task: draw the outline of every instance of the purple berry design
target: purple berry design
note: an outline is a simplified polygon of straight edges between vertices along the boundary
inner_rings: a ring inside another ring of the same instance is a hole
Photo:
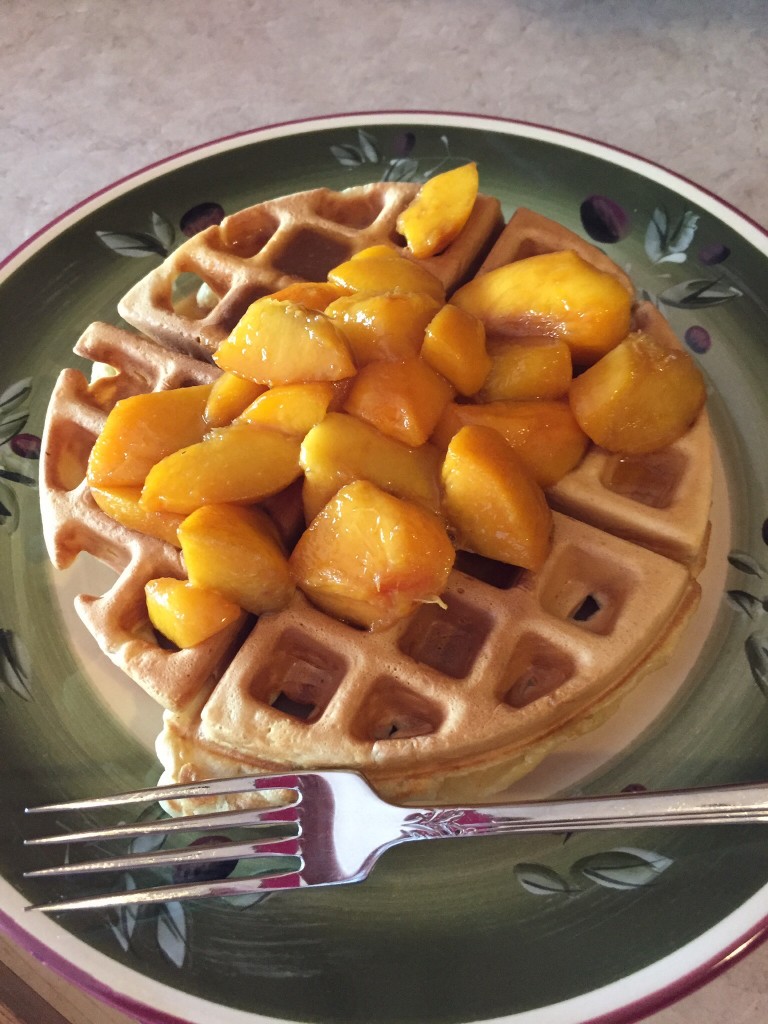
[[[399,157],[404,157],[409,155],[413,149],[416,141],[416,137],[414,133],[410,131],[405,131],[396,136],[393,143],[393,150],[395,155]]]
[[[36,460],[40,458],[41,444],[41,439],[36,435],[28,433],[19,433],[10,439],[10,447],[13,453],[18,456],[27,459]]]
[[[225,215],[224,211],[220,204],[213,202],[205,202],[197,205],[186,212],[180,219],[180,229],[188,238],[207,228],[221,223]]]
[[[594,240],[601,243],[613,244],[627,237],[631,229],[630,219],[626,211],[617,203],[608,197],[597,195],[592,195],[583,201],[580,207],[580,214],[583,227],[589,236]]]
[[[698,354],[702,354],[708,351],[711,345],[711,338],[708,331],[702,326],[695,325],[690,327],[685,331],[684,340],[691,350]]]
[[[701,263],[708,266],[716,265],[725,261],[730,255],[730,249],[722,243],[712,243],[701,248],[698,255]]]
[[[232,874],[238,863],[237,859],[207,862],[180,864],[175,867],[173,873],[173,882],[179,884],[210,881],[225,878]],[[191,842],[189,846],[215,846],[230,842],[225,836],[203,836]]]

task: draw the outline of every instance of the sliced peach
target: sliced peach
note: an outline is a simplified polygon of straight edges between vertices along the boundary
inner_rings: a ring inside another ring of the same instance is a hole
[[[455,559],[455,551],[443,527],[437,518],[415,504],[397,498],[366,481],[358,481],[341,488],[315,519],[299,541],[290,558],[290,567],[297,584],[318,607],[339,618],[365,628],[383,628],[409,614],[419,603],[437,600],[446,583]]]
[[[283,489],[301,474],[298,460],[300,440],[270,428],[239,422],[210,432],[203,441],[180,450],[157,463],[148,474],[140,498],[141,505],[148,510],[170,511],[185,515],[206,504],[217,503],[252,504]]]
[[[266,386],[225,371],[214,383],[204,413],[206,423],[210,428],[228,425],[261,394],[266,390]]]
[[[377,361],[364,366],[355,377],[344,410],[370,423],[384,434],[411,446],[419,446],[426,442],[434,429],[445,407],[455,394],[451,385],[423,360],[417,356],[399,362]]]
[[[585,453],[589,440],[578,424],[567,401],[534,401],[526,402],[501,401],[485,404],[471,404],[451,403],[447,406],[432,436],[432,441],[444,450],[462,426],[473,424],[486,426],[497,430],[531,470],[538,483],[543,487],[551,486],[577,465]]]
[[[335,323],[323,314],[296,303],[265,297],[253,303],[231,333],[214,354],[214,360],[220,368],[262,384],[273,385],[316,380],[340,380],[353,374],[355,366],[343,333]]]
[[[334,383],[325,381],[280,385],[266,391],[244,410],[239,418],[242,421],[275,428],[296,436],[302,437],[324,417],[335,395]]]
[[[179,529],[179,538],[189,578],[194,585],[216,591],[240,607],[256,615],[284,608],[291,599],[294,589],[287,562],[274,525],[265,512],[255,508],[247,508],[226,504],[211,504],[198,509],[185,519]]]
[[[109,414],[103,428],[94,445],[89,458],[87,476],[89,485],[108,487],[140,487],[152,466],[170,453],[200,440],[207,429],[204,413],[212,385],[200,385],[191,387],[165,391],[155,391],[126,398],[118,402]]]
[[[435,512],[439,511],[439,474],[442,455],[429,443],[414,449],[384,435],[374,427],[353,416],[342,413],[329,413],[318,425],[308,432],[301,446],[300,460],[305,476],[303,497],[306,521],[310,522],[341,486],[362,478],[397,496],[414,501]]]
[[[681,348],[674,348],[643,332],[636,332],[573,381],[570,393],[571,406],[581,427],[594,442],[609,451],[633,454],[652,452],[672,443],[685,433],[701,411],[707,396],[702,374],[690,355]]]
[[[542,567],[550,551],[553,519],[542,489],[529,469],[498,432],[488,427],[474,425],[462,427],[449,443],[442,472],[443,510],[456,535],[457,546],[496,560],[536,571]]]
[[[139,503],[141,487],[121,487],[107,488],[91,485],[90,492],[94,500],[101,510],[127,528],[164,541],[178,548],[180,544],[177,534],[178,527],[183,520],[183,516],[168,512],[147,510]]]
[[[345,291],[378,294],[395,291],[425,293],[441,304],[445,301],[445,290],[442,282],[423,266],[409,259],[394,247],[379,245],[361,251],[329,272],[328,280]]]
[[[310,309],[322,312],[333,301],[346,293],[344,289],[329,282],[320,282],[301,281],[293,283],[271,294],[271,298],[282,301],[287,300],[298,303]]]
[[[420,189],[415,199],[398,217],[397,229],[404,237],[413,256],[419,259],[427,258],[442,251],[458,237],[470,216],[478,194],[479,178],[476,163],[470,163],[437,175],[427,181]]]
[[[476,399],[483,402],[502,400],[560,399],[567,396],[573,375],[572,360],[569,346],[563,340],[535,337],[530,338],[508,339],[490,339],[488,345],[491,367],[482,388]]]
[[[474,395],[481,387],[491,367],[491,363],[486,348],[486,338],[484,325],[478,318],[453,305],[444,305],[427,326],[420,355],[439,373],[443,376],[464,396]]]
[[[543,335],[564,340],[570,347],[575,364],[590,365],[625,338],[630,328],[631,296],[615,277],[594,267],[571,250],[528,257],[477,276],[454,294],[452,302],[483,321],[489,333],[516,336]]]
[[[384,294],[355,294],[342,297],[328,305],[326,313],[342,330],[358,366],[362,366],[372,361],[384,359],[397,360],[417,355],[423,343],[425,329],[440,307],[438,302],[425,293],[392,292]]]
[[[239,606],[215,592],[196,587],[188,581],[171,578],[159,578],[150,581],[144,586],[149,617],[154,628],[179,648],[190,648],[198,645],[236,621],[243,614]]]

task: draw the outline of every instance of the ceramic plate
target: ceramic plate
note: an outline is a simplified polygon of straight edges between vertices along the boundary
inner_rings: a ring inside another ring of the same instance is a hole
[[[156,708],[101,657],[71,611],[71,596],[95,569],[84,561],[68,573],[53,573],[44,552],[36,488],[36,459],[48,398],[60,367],[78,364],[70,349],[82,330],[96,318],[117,323],[117,299],[191,231],[213,218],[280,194],[317,186],[340,188],[383,178],[418,180],[472,158],[478,162],[483,190],[501,197],[507,216],[520,204],[533,208],[602,245],[668,317],[705,372],[719,455],[712,542],[702,605],[671,665],[632,693],[611,723],[552,757],[517,792],[537,795],[754,781],[768,777],[768,571],[768,397],[768,241],[761,229],[714,197],[665,170],[608,147],[548,129],[479,117],[390,113],[345,116],[263,129],[208,144],[131,176],[79,205],[12,254],[3,267],[0,288],[0,668],[2,925],[12,937],[89,991],[145,1020],[248,1024],[269,1020],[392,1024],[496,1020],[527,1024],[630,1020],[711,975],[734,949],[745,949],[765,930],[768,913],[768,845],[760,828],[747,826],[473,840],[404,846],[387,854],[366,884],[333,890],[277,894],[241,902],[168,903],[140,912],[91,912],[53,918],[23,912],[26,903],[53,893],[21,876],[44,857],[20,845],[34,824],[22,814],[24,805],[151,784],[158,774],[151,745],[161,718]]]

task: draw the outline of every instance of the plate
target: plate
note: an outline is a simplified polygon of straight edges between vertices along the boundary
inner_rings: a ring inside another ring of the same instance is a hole
[[[258,129],[191,150],[123,179],[62,216],[7,258],[0,282],[0,728],[2,736],[0,869],[1,925],[11,937],[91,993],[145,1021],[245,1024],[272,1020],[422,1024],[498,1020],[523,1024],[570,1024],[609,1016],[613,1022],[637,1018],[702,981],[764,934],[768,917],[768,847],[759,826],[707,827],[412,844],[390,851],[364,885],[230,902],[167,903],[139,912],[93,912],[52,917],[24,913],[25,904],[46,895],[45,887],[21,876],[34,858],[20,844],[32,829],[24,805],[151,784],[158,774],[152,746],[160,715],[135,687],[107,665],[71,610],[71,595],[94,570],[86,561],[67,573],[53,573],[44,551],[36,490],[36,461],[47,402],[60,367],[79,364],[70,351],[80,332],[96,318],[117,323],[116,300],[186,235],[208,220],[280,194],[318,186],[341,188],[383,178],[417,180],[472,158],[479,163],[482,189],[501,198],[506,216],[522,204],[560,221],[603,247],[662,309],[704,370],[720,458],[702,606],[669,667],[636,689],[611,722],[552,757],[516,791],[536,795],[756,781],[768,777],[768,571],[768,397],[768,307],[768,239],[759,227],[712,195],[663,169],[601,144],[542,127],[475,116],[398,112],[341,116]]]

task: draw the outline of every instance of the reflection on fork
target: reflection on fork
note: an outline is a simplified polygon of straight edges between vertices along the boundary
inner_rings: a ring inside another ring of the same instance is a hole
[[[108,797],[28,808],[30,814],[84,810],[174,799],[213,798],[235,794],[262,794],[269,800],[281,799],[279,805],[255,810],[217,811],[28,839],[24,845],[44,846],[195,832],[217,838],[186,847],[105,858],[30,871],[25,876],[65,878],[76,874],[156,868],[173,868],[176,882],[37,905],[28,909],[54,911],[220,896],[232,896],[358,882],[366,878],[383,852],[406,841],[489,835],[701,824],[768,823],[768,785],[760,784],[656,793],[634,792],[617,795],[464,807],[404,807],[382,801],[358,773],[336,770],[234,778],[160,787]],[[254,870],[249,877],[194,879],[195,869],[218,862],[254,859]],[[221,831],[246,828],[248,838],[222,841]]]

